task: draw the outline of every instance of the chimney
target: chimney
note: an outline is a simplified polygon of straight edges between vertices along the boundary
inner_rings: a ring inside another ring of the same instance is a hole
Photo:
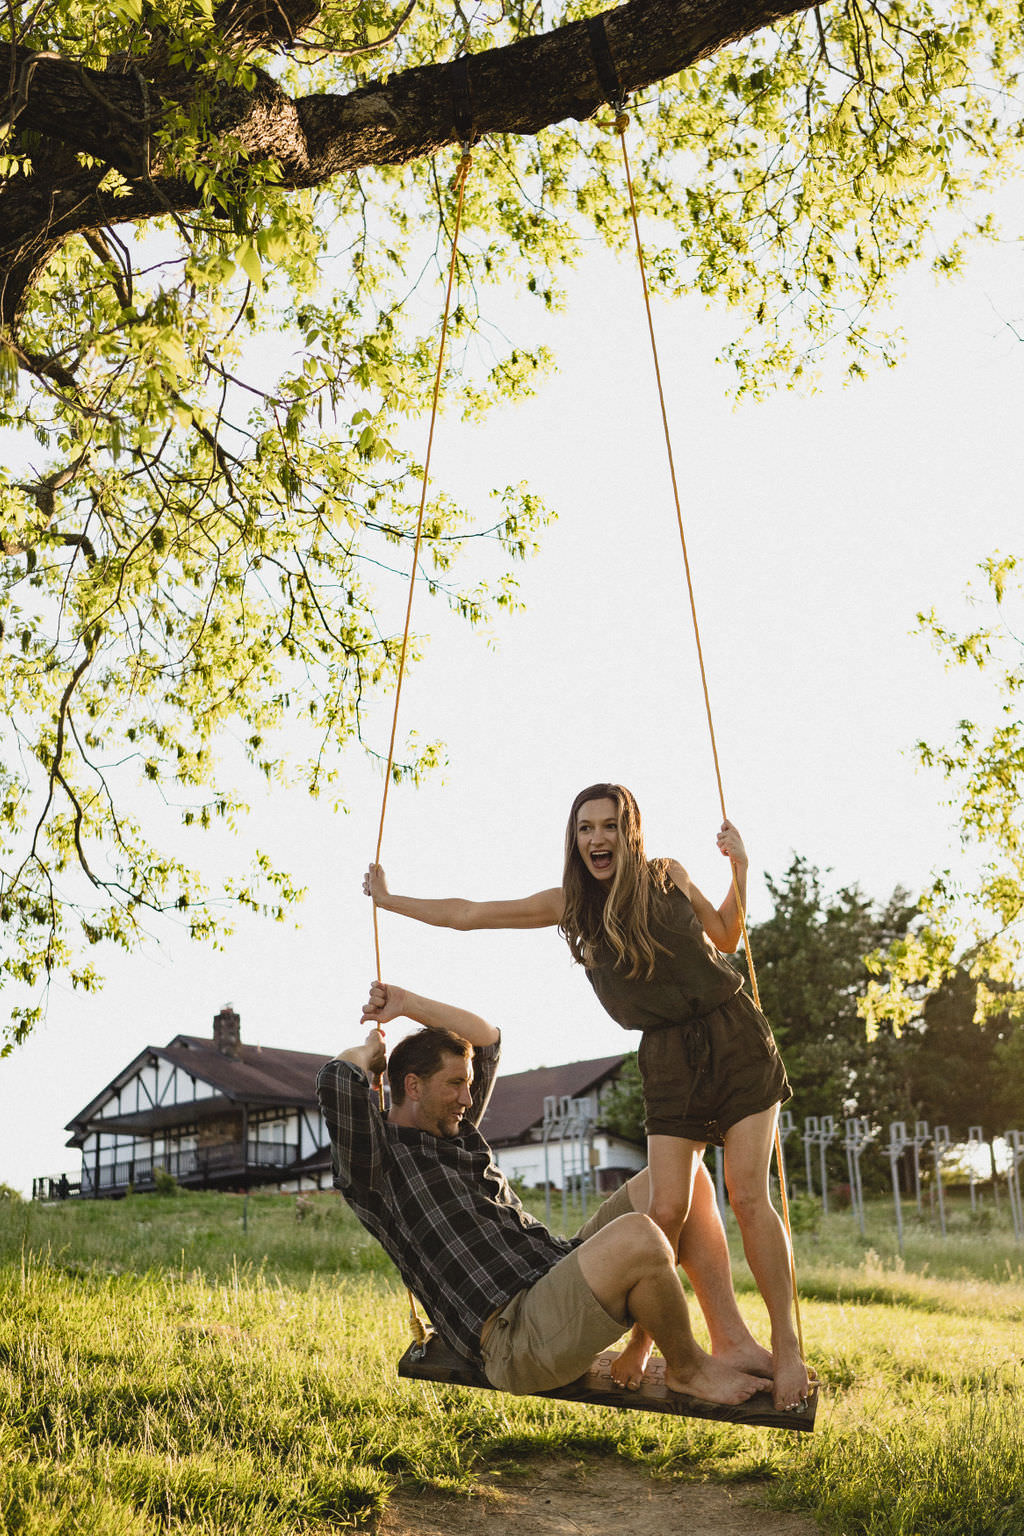
[[[240,1057],[240,1018],[229,1003],[214,1017],[213,1026],[215,1047],[221,1054],[236,1059]]]

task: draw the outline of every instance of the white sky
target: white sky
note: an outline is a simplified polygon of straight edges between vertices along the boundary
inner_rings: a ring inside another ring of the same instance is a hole
[[[952,623],[963,620],[962,590],[980,560],[996,549],[1020,552],[1022,347],[1006,323],[1021,317],[1019,241],[977,251],[965,281],[937,284],[922,270],[909,279],[897,315],[909,339],[903,366],[846,389],[833,379],[814,397],[790,394],[733,409],[713,360],[736,321],[691,299],[657,311],[660,344],[727,801],[751,852],[751,919],[769,914],[761,871],[782,874],[794,850],[881,899],[899,882],[914,888],[955,854],[938,776],[915,771],[909,749],[917,738],[946,739],[958,719],[990,708],[985,684],[963,673],[949,674],[914,627],[917,610],[933,606]],[[561,515],[520,577],[526,612],[498,624],[496,648],[417,597],[413,626],[432,638],[403,692],[402,727],[447,742],[448,767],[423,789],[393,789],[383,852],[392,888],[421,894],[514,895],[559,882],[563,825],[573,793],[595,779],[618,779],[634,789],[644,814],[649,852],[676,855],[717,901],[727,876],[714,844],[718,807],[635,269],[597,253],[573,283],[570,311],[546,323],[561,371],[539,396],[470,431],[444,418],[435,441],[435,476],[482,508],[488,487],[526,479]],[[222,953],[194,947],[172,930],[143,957],[103,956],[110,981],[95,998],[54,987],[45,1027],[0,1068],[0,1179],[27,1191],[34,1175],[75,1169],[63,1125],[141,1049],[183,1032],[209,1035],[213,1015],[228,1000],[240,1011],[243,1041],[332,1053],[358,1037],[358,1010],[374,965],[369,907],[359,888],[376,840],[380,776],[354,752],[347,775],[348,816],[291,793],[259,801],[237,845],[209,838],[213,868],[241,870],[255,842],[310,887],[298,928],[245,921]],[[507,1070],[601,1055],[635,1046],[600,1010],[555,933],[451,934],[382,915],[384,976],[477,1009],[503,1026]],[[1006,228],[1021,229],[1020,208],[1007,200]]]

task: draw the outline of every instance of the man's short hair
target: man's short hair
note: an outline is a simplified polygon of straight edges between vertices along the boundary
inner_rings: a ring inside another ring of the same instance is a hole
[[[388,1063],[388,1075],[392,1104],[400,1106],[405,1100],[405,1078],[409,1072],[425,1080],[442,1068],[445,1055],[453,1055],[465,1060],[472,1059],[473,1047],[464,1038],[446,1029],[430,1029],[426,1028],[402,1039],[392,1050]]]

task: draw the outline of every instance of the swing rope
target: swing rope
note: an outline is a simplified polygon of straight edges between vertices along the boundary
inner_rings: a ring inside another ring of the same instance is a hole
[[[430,420],[408,590],[403,635],[397,673],[393,711],[374,862],[380,864],[389,790],[392,777],[399,710],[407,657],[414,590],[419,561],[433,441],[438,410],[445,346],[448,329],[466,182],[471,164],[471,147],[466,141],[452,185],[457,197],[444,307],[434,380]],[[416,1344],[423,1345],[428,1337],[426,1326],[419,1315],[413,1293],[407,1288],[410,1327]],[[372,919],[377,982],[382,982],[381,952],[377,904],[375,899],[372,903]],[[384,1105],[383,1075],[378,1084],[378,1095],[381,1111]]]
[[[728,820],[695,597],[661,372],[625,133],[630,119],[617,103],[613,127],[619,136],[656,381],[690,609],[719,798],[723,822]],[[774,1142],[779,1178],[780,1197],[789,1250],[791,1282],[796,1326],[801,1356],[805,1355],[803,1333],[795,1266],[785,1168],[780,1133],[776,1122]],[[760,1010],[760,998],[755,967],[748,934],[743,900],[740,894],[735,864],[730,860],[731,879],[738,912],[754,1003]]]
[[[466,144],[453,183],[457,199],[443,317],[436,364],[428,438],[422,476],[421,494],[416,527],[402,642],[398,667],[393,711],[376,846],[375,863],[380,864],[389,790],[393,772],[394,754],[401,694],[405,671],[410,629],[413,597],[421,545],[431,457],[439,400],[445,346],[448,328],[465,188],[471,162],[471,148]],[[378,912],[377,902],[372,902],[374,944],[377,981],[382,981]]]

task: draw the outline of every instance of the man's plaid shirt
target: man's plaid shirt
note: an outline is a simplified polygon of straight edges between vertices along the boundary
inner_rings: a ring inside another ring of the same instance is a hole
[[[559,1239],[526,1211],[492,1159],[491,1149],[477,1128],[497,1073],[499,1045],[474,1049],[473,1104],[457,1137],[446,1138],[389,1123],[381,1113],[376,1095],[361,1070],[338,1058],[324,1065],[317,1078],[317,1091],[332,1143],[333,1181],[364,1226],[385,1248],[408,1286],[424,1305],[437,1332],[462,1355],[480,1364],[480,1332],[486,1320],[578,1246],[575,1240]]]

